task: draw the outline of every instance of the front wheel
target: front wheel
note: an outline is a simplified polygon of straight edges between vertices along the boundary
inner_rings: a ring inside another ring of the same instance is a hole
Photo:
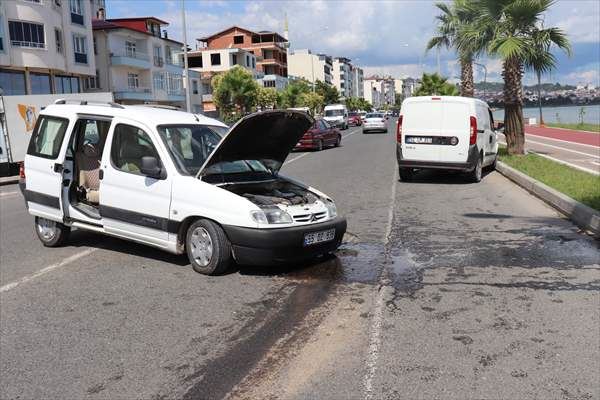
[[[193,268],[196,272],[208,275],[217,275],[225,273],[230,266],[232,256],[231,245],[222,228],[217,224],[211,221],[203,219],[199,219],[188,227],[186,238],[186,251]]]
[[[336,139],[334,146],[337,147],[339,147],[341,144],[341,136],[338,136]]]
[[[62,245],[67,241],[71,231],[70,227],[58,222],[39,217],[35,217],[35,229],[38,237],[44,246],[49,247],[58,247]]]
[[[324,146],[323,145],[323,141],[321,140],[319,140],[317,146],[316,150],[318,151],[322,151]]]
[[[481,181],[482,177],[482,167],[483,161],[481,156],[479,157],[478,158],[477,163],[475,167],[469,174],[469,178],[471,182],[477,183]]]

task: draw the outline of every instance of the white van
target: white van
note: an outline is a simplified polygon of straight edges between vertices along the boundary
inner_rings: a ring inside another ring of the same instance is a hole
[[[409,98],[403,101],[397,125],[397,158],[401,180],[409,181],[417,169],[428,169],[457,170],[467,172],[472,181],[479,182],[482,177],[482,168],[489,166],[495,168],[498,150],[498,145],[493,123],[493,117],[487,103],[478,99],[454,96],[423,96]]]
[[[348,129],[348,111],[346,106],[342,104],[334,104],[325,106],[324,111],[324,119],[331,125],[337,127],[341,129]]]
[[[176,254],[186,253],[194,269],[199,273],[216,274],[224,272],[233,259],[240,264],[267,265],[310,258],[335,251],[340,244],[346,229],[346,219],[338,217],[333,199],[317,190],[278,174],[283,162],[314,120],[305,113],[294,111],[267,111],[247,116],[234,125],[223,137],[216,132],[224,125],[216,120],[184,112],[138,106],[75,104],[64,103],[47,106],[40,114],[32,135],[24,164],[25,180],[24,195],[29,212],[34,216],[36,233],[45,246],[57,246],[65,242],[72,228],[84,229],[127,239],[157,247]]]

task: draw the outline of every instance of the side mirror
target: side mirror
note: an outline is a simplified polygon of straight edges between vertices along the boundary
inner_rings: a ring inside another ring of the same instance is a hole
[[[143,156],[141,160],[141,173],[146,176],[156,179],[164,179],[166,174],[164,174],[163,170],[160,166],[157,158],[153,156]]]

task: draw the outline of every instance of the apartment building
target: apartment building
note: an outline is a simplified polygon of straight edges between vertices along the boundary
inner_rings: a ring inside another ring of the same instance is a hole
[[[94,50],[98,72],[95,81],[91,81],[85,91],[113,91],[115,101],[125,104],[160,104],[185,108],[185,95],[183,79],[183,65],[180,55],[183,43],[170,39],[165,28],[169,23],[154,17],[137,17],[139,18],[93,19]],[[202,104],[200,100],[191,106],[191,112],[202,112]],[[200,78],[190,78],[191,90],[195,87],[200,90]],[[99,16],[104,16],[102,11]]]
[[[224,49],[211,49],[199,50],[188,52],[188,68],[192,71],[198,74],[201,80],[202,91],[202,100],[203,108],[205,113],[216,112],[216,107],[212,98],[212,91],[211,80],[215,74],[226,71],[237,65],[249,71],[255,79],[260,80],[265,75],[257,70],[257,58],[255,54],[240,48],[226,48]]]
[[[333,78],[332,74],[333,64],[333,58],[324,54],[312,54],[311,50],[307,49],[302,49],[300,50],[295,50],[290,52],[288,58],[288,72],[291,77],[298,78],[303,78],[313,83],[320,80],[332,86]]]
[[[352,97],[355,91],[354,86],[353,67],[350,59],[343,57],[335,57],[333,61],[333,84],[338,90],[342,99]]]
[[[4,95],[80,93],[86,80],[96,77],[96,67],[93,53],[92,18],[92,7],[95,1],[101,6],[104,2],[97,0],[22,0],[18,1],[0,1],[0,87]]]
[[[363,82],[364,90],[364,98],[371,103],[374,108],[378,109],[395,105],[395,83],[393,78],[389,77],[380,77],[375,75],[365,78]]]
[[[209,36],[197,39],[200,45],[200,50],[209,50],[239,48],[248,51],[256,56],[256,69],[265,75],[258,81],[265,87],[271,87],[281,90],[287,85],[288,68],[287,51],[288,43],[286,39],[276,32],[264,31],[256,32],[236,26],[233,26],[222,31]]]

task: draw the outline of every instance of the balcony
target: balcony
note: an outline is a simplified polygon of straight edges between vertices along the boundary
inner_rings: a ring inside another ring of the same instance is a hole
[[[164,62],[163,58],[158,56],[154,56],[154,66],[159,67],[163,67],[164,63]]]
[[[151,65],[149,57],[145,54],[137,51],[123,49],[111,53],[111,64],[114,66],[122,65],[142,69],[150,69]]]
[[[147,87],[130,87],[123,90],[114,92],[114,96],[115,100],[153,100],[152,90]]]

